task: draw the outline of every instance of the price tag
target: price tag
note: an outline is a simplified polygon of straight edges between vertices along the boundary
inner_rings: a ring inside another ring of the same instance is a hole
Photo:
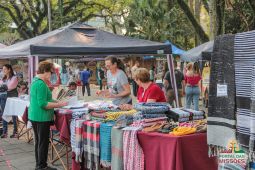
[[[217,97],[227,97],[228,96],[227,89],[227,85],[225,84],[217,84]]]

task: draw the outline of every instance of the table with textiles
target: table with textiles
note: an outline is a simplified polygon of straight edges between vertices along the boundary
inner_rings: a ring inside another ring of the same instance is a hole
[[[207,144],[206,133],[201,133],[182,136],[177,137],[175,136],[171,136],[168,134],[154,133],[138,132],[138,139],[141,146],[143,150],[145,159],[145,169],[148,170],[187,170],[185,169],[192,170],[217,170],[217,162],[215,158],[208,158],[208,148]]]

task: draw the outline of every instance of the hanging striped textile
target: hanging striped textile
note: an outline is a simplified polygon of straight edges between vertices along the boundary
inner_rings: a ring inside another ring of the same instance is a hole
[[[236,84],[236,88],[237,120],[237,138],[240,145],[245,149],[245,148],[249,150],[249,154],[250,158],[254,158],[254,154],[255,148],[254,149],[255,131],[255,92],[254,88],[255,82],[255,73],[254,69],[255,65],[255,30],[250,32],[246,32],[242,33],[236,35],[235,42],[235,70],[236,68],[235,76]]]
[[[209,156],[218,155],[219,151],[227,147],[230,140],[232,140],[236,138],[235,102],[235,78],[234,55],[234,35],[225,35],[223,36],[217,37],[214,43],[214,50],[212,59],[211,64],[211,72],[210,79],[209,96],[208,115],[207,124],[208,122],[207,131],[207,140],[209,147]],[[226,84],[228,96],[226,97],[217,97],[217,84]]]

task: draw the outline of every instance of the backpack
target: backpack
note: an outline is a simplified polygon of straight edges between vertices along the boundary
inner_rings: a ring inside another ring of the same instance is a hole
[[[101,68],[99,71],[99,75],[101,79],[104,79],[105,77],[104,72]]]

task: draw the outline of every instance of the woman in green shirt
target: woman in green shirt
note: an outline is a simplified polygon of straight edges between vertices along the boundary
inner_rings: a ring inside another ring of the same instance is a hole
[[[30,102],[28,118],[32,123],[33,131],[34,129],[35,149],[36,169],[40,169],[55,170],[54,168],[47,166],[47,161],[49,141],[50,126],[51,126],[53,121],[54,115],[54,108],[58,108],[67,105],[67,102],[58,102],[52,100],[52,94],[46,83],[46,82],[50,80],[51,75],[54,69],[53,64],[47,61],[39,62],[38,74],[33,80],[31,85],[30,92]]]

